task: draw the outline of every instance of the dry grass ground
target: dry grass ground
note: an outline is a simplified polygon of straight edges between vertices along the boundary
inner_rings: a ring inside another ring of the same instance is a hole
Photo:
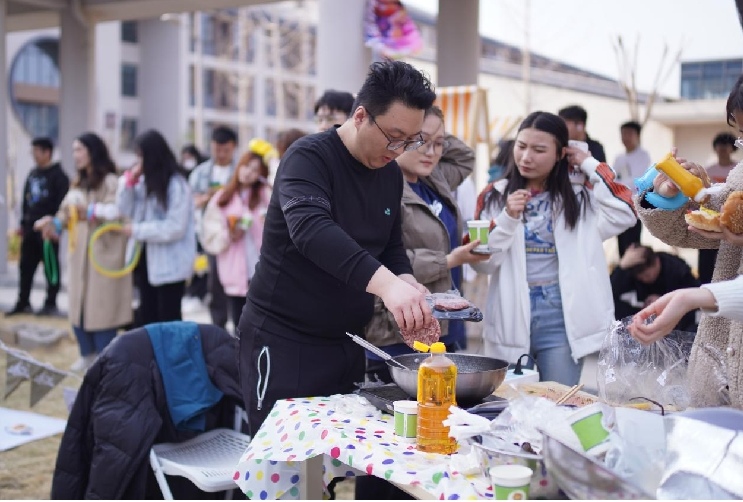
[[[61,435],[32,442],[4,452],[0,452],[0,499],[49,499],[53,472]],[[49,416],[66,419],[67,413],[62,391],[63,387],[78,387],[81,381],[77,379],[68,377],[38,403],[32,410],[29,406],[30,388],[29,383],[24,383],[5,401],[0,406],[18,410],[31,411]],[[40,362],[49,363],[60,369],[67,369],[77,358],[79,353],[72,333],[52,347],[27,351]],[[50,327],[70,329],[67,319],[38,318],[31,316],[18,316],[8,319],[0,317],[0,327],[5,329],[17,323],[36,323]],[[349,500],[354,498],[354,482],[348,479],[337,486],[337,498]],[[4,389],[6,361],[4,354],[0,354],[0,390]]]
[[[0,453],[0,499],[48,499],[50,495],[51,481],[61,436],[57,435],[49,438],[31,442],[16,448]],[[79,387],[80,380],[68,377],[38,403],[32,410],[29,406],[30,390],[29,383],[23,383],[1,406],[14,409],[34,412],[49,416],[66,419],[67,413],[62,391],[63,387]],[[77,345],[71,333],[68,337],[62,339],[52,347],[29,350],[30,354],[39,361],[51,364],[60,369],[67,369],[78,357]],[[69,329],[69,324],[66,319],[48,318],[38,318],[31,316],[18,316],[8,319],[0,317],[0,323],[4,329],[16,323],[34,323],[50,327]],[[4,354],[0,354],[0,389],[4,389],[6,361]]]

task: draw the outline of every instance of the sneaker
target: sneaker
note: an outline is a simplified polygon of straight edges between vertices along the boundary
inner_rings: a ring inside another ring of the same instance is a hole
[[[5,317],[10,317],[12,316],[25,314],[30,315],[34,314],[32,307],[28,303],[24,306],[20,305],[21,304],[16,304],[13,309],[5,313]]]
[[[90,354],[92,355],[82,356],[70,366],[70,370],[76,372],[85,373],[89,367],[93,364],[97,357],[97,354]]]
[[[62,317],[65,315],[54,305],[44,305],[41,309],[36,312],[37,317],[38,316]]]

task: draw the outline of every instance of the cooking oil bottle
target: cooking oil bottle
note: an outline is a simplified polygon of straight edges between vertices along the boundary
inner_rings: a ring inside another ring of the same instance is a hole
[[[417,394],[418,408],[417,431],[417,448],[422,451],[445,454],[453,454],[457,449],[457,443],[455,439],[449,436],[449,428],[441,423],[448,418],[450,406],[456,405],[455,393],[457,373],[457,366],[445,355],[446,351],[445,345],[439,341],[430,346],[430,356],[420,364],[418,371]],[[429,350],[429,346],[415,341],[415,348],[425,352]]]

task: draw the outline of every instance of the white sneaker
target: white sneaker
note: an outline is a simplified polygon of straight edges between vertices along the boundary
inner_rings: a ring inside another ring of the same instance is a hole
[[[70,371],[85,373],[89,367],[93,364],[97,357],[97,354],[90,354],[92,355],[82,356],[70,366]]]

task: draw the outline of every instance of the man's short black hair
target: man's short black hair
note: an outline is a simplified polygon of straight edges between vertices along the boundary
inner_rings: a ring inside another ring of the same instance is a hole
[[[731,134],[726,132],[722,132],[715,135],[712,145],[714,149],[719,145],[729,145],[733,147],[733,150],[736,150],[737,148],[735,144],[737,138]]]
[[[350,116],[352,112],[354,102],[354,98],[351,93],[343,91],[338,91],[330,89],[325,91],[321,97],[316,102],[314,108],[314,113],[317,114],[319,109],[323,106],[327,106],[332,111],[340,111]]]
[[[32,140],[32,147],[37,147],[44,151],[51,152],[54,150],[54,145],[51,139],[47,137],[37,137]]]
[[[642,262],[639,263],[629,268],[628,270],[633,277],[635,277],[642,273],[649,268],[655,263],[657,255],[655,251],[651,248],[647,246],[639,246],[643,249]]]
[[[436,98],[433,85],[423,73],[408,63],[397,60],[386,60],[370,64],[368,75],[359,92],[352,108],[356,110],[361,105],[373,116],[379,116],[387,112],[392,103],[398,101],[408,108],[425,110],[432,106]]]
[[[586,124],[587,120],[587,114],[586,110],[582,107],[577,105],[573,105],[562,108],[558,112],[558,116],[566,120],[574,121],[580,123]]]
[[[237,144],[237,140],[238,138],[236,132],[232,128],[225,126],[218,126],[212,131],[211,140],[213,142],[221,145],[226,144],[231,142]]]
[[[632,120],[624,123],[620,126],[620,131],[623,129],[631,129],[635,131],[638,135],[639,136],[641,132],[642,128],[642,126],[636,121]]]

